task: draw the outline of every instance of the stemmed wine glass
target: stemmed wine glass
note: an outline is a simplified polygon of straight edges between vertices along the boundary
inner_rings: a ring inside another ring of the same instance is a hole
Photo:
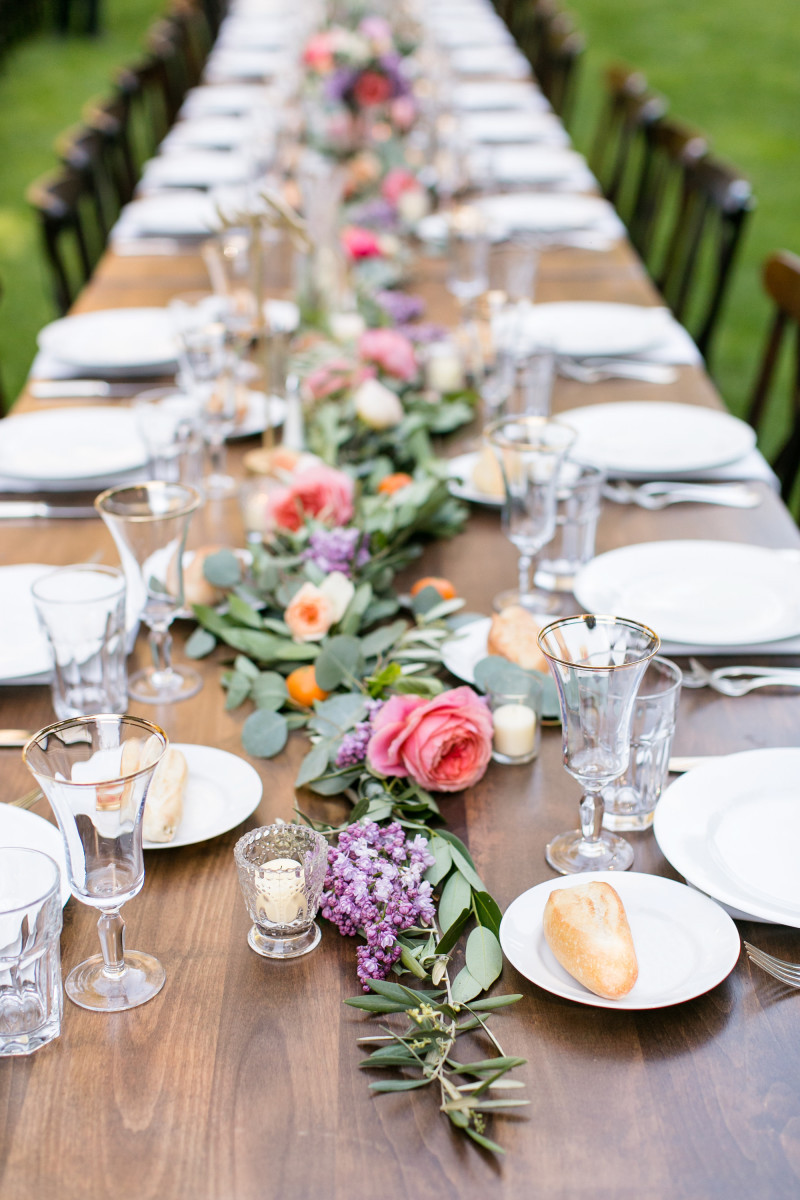
[[[561,711],[564,767],[585,789],[580,804],[580,828],[557,836],[546,846],[546,859],[552,867],[564,874],[586,871],[627,869],[633,862],[633,849],[624,839],[601,828],[605,808],[601,790],[624,772],[629,760],[632,715],[637,692],[650,659],[657,653],[661,641],[647,626],[619,617],[583,614],[559,619],[546,626],[539,634],[538,643],[547,658],[557,686]]]
[[[570,426],[540,416],[521,415],[499,419],[487,426],[485,437],[495,453],[502,471],[506,495],[503,511],[503,530],[519,552],[519,589],[503,591],[495,597],[494,605],[498,610],[516,603],[535,612],[549,612],[557,602],[552,595],[539,591],[532,586],[531,575],[535,556],[554,536],[556,524],[557,486],[560,466],[577,435]]]
[[[71,719],[46,727],[30,739],[23,750],[23,759],[52,806],[64,841],[70,888],[78,900],[99,910],[98,931],[102,951],[74,968],[65,982],[67,995],[79,1006],[96,1011],[113,1012],[134,1008],[156,995],[164,984],[165,972],[159,961],[150,955],[124,948],[124,923],[119,908],[139,892],[143,884],[142,821],[148,789],[155,770],[169,743],[166,734],[153,723],[133,716],[101,715]]]
[[[95,506],[109,529],[117,546],[126,580],[130,618],[134,621],[141,617],[149,628],[153,665],[130,676],[128,690],[130,698],[146,703],[170,702],[185,699],[199,692],[203,680],[197,671],[184,665],[177,669],[172,663],[170,625],[183,605],[183,580],[182,559],[189,522],[201,499],[197,490],[183,484],[150,481],[139,484],[111,488],[96,497]]]

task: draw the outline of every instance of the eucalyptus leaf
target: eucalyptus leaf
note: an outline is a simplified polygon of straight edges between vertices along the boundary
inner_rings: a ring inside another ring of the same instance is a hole
[[[480,990],[487,990],[500,974],[502,970],[503,957],[499,941],[492,931],[482,926],[478,926],[472,930],[467,939],[465,954],[466,965],[471,975],[480,985]]]
[[[214,586],[223,589],[231,589],[240,582],[242,577],[240,561],[234,553],[227,549],[222,549],[205,557],[203,565],[203,574],[206,580]]]
[[[452,856],[449,844],[443,839],[433,834],[429,841],[428,849],[435,859],[434,864],[426,870],[424,878],[435,888],[448,873],[452,866]]]
[[[316,701],[314,705],[315,715],[309,718],[308,724],[310,729],[324,737],[341,736],[365,718],[367,709],[364,696],[360,693],[355,692],[332,697],[324,701]]]
[[[271,709],[276,712],[288,699],[288,692],[284,678],[276,672],[258,672],[251,686],[251,695],[258,709]]]
[[[227,600],[229,615],[239,622],[251,628],[262,629],[262,619],[259,613],[248,603],[235,593],[231,593]]]
[[[499,938],[502,914],[496,902],[488,892],[475,890],[473,894],[473,903],[478,923],[492,931]]]
[[[198,626],[189,637],[184,647],[186,657],[197,660],[208,655],[217,646],[217,639],[208,631]]]
[[[251,684],[250,678],[246,675],[238,671],[234,671],[230,676],[227,688],[227,693],[225,705],[225,709],[229,711],[239,707],[250,694]]]
[[[400,619],[388,625],[382,626],[363,637],[361,641],[361,649],[365,659],[377,657],[395,645],[408,628],[407,621]]]
[[[379,822],[391,816],[393,808],[392,800],[374,799],[369,802],[369,804],[366,815],[373,821]]]
[[[337,795],[349,788],[358,778],[360,771],[356,770],[320,778],[315,780],[308,785],[317,795]]]
[[[425,615],[429,611],[442,603],[442,597],[438,590],[432,586],[428,585],[417,593],[411,600],[411,608],[415,615]]]
[[[245,722],[242,731],[242,744],[247,753],[255,757],[272,758],[283,749],[288,737],[288,728],[286,720],[282,715],[265,709],[259,709],[252,713]]]
[[[438,954],[447,954],[455,947],[459,940],[464,929],[470,918],[471,914],[469,908],[461,913],[461,915],[442,936],[439,941],[436,948]]]
[[[361,797],[352,808],[349,819],[350,823],[357,823],[366,815],[371,801],[366,797]]]
[[[330,639],[325,644],[316,661],[315,674],[318,686],[325,691],[333,691],[343,683],[359,679],[363,670],[364,661],[359,640],[353,636],[341,635]]]
[[[451,852],[453,861],[459,871],[466,880],[472,889],[479,892],[485,893],[486,889],[484,884],[480,877],[475,870],[471,861],[462,853],[461,849],[451,843]]]
[[[248,677],[249,679],[254,680],[258,677],[259,671],[257,666],[251,662],[248,658],[243,655],[238,655],[234,661],[234,670]]]
[[[451,993],[453,1001],[457,1003],[467,1002],[476,996],[483,990],[481,984],[472,975],[468,968],[464,967],[455,978],[451,986]]]
[[[401,961],[404,967],[417,977],[422,979],[426,978],[427,973],[414,956],[409,950],[404,947],[401,950]]]
[[[302,761],[295,783],[295,787],[301,787],[325,773],[327,769],[332,746],[329,741],[320,741],[314,745]]]
[[[319,647],[314,643],[296,643],[289,639],[281,638],[271,633],[247,629],[227,626],[218,635],[228,644],[261,662],[268,663],[287,661],[310,661],[316,659],[319,653]]]
[[[432,698],[445,690],[444,684],[438,679],[428,676],[404,676],[396,681],[394,688],[399,694],[414,694]]]
[[[447,881],[441,893],[438,911],[438,921],[443,933],[447,932],[450,928],[471,906],[471,890],[470,886],[461,874],[453,874]]]
[[[507,994],[484,999],[471,1004],[470,1008],[477,1012],[492,1011],[496,1009],[514,1004],[523,998],[521,993],[515,994]]]

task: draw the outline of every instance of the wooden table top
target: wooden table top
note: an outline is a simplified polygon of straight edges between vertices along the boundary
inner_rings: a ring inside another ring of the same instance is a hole
[[[340,1002],[357,992],[354,944],[325,925],[321,947],[306,959],[279,964],[259,958],[246,945],[248,922],[234,866],[233,845],[245,830],[293,815],[293,779],[306,742],[296,733],[279,759],[252,761],[264,784],[264,796],[253,818],[230,833],[191,847],[147,852],[145,889],[124,910],[129,945],[155,953],[166,967],[167,985],[157,998],[135,1011],[111,1016],[89,1014],[66,1001],[61,1038],[31,1057],[0,1062],[0,1196],[5,1200],[114,1200],[176,1197],[209,1200],[324,1197],[482,1200],[487,1196],[560,1198],[787,1197],[800,1195],[800,1051],[793,995],[742,959],[727,980],[696,1000],[652,1012],[611,1011],[572,1003],[538,989],[506,964],[499,988],[523,993],[523,1001],[494,1018],[506,1052],[528,1057],[520,1072],[532,1105],[493,1127],[508,1153],[500,1162],[455,1135],[427,1093],[371,1097],[356,1040],[369,1020]],[[548,838],[575,821],[578,787],[562,770],[559,729],[545,729],[539,761],[527,767],[492,766],[476,788],[443,801],[450,826],[467,840],[479,871],[503,908],[518,894],[553,875],[542,855]],[[598,551],[633,542],[699,536],[791,547],[800,545],[797,527],[766,485],[762,506],[745,512],[686,504],[655,513],[605,504],[598,533]],[[797,743],[800,695],[759,693],[733,700],[704,689],[683,694],[673,752],[707,754]],[[427,548],[420,572],[452,577],[471,610],[489,611],[491,595],[514,578],[515,554],[500,532],[497,512],[475,509],[465,534]],[[632,253],[624,245],[606,254],[554,250],[544,256],[537,299],[591,299],[653,304],[657,299]],[[78,308],[164,303],[172,293],[207,283],[200,258],[118,258],[109,253]],[[5,523],[2,529],[5,562],[117,561],[112,541],[99,521]],[[217,654],[203,663],[204,689],[184,704],[132,710],[160,722],[175,741],[203,743],[241,754],[240,731],[246,711],[224,711]],[[686,367],[675,385],[657,387],[620,381],[588,387],[558,379],[554,409],[626,397],[720,405],[704,372]],[[38,728],[53,719],[47,687],[0,688],[0,726]],[[94,914],[73,899],[66,907],[62,951],[64,973],[98,948]],[[208,503],[192,530],[192,542],[242,543],[236,502]],[[741,923],[742,936],[787,958],[800,955],[800,932],[781,927]],[[439,263],[422,265],[412,288],[429,296],[431,317],[448,316]],[[636,870],[677,878],[648,833],[633,834]],[[31,785],[17,753],[1,750],[0,800],[10,799]],[[303,805],[320,815],[342,816],[342,805],[303,795]],[[177,652],[187,631],[176,629]]]

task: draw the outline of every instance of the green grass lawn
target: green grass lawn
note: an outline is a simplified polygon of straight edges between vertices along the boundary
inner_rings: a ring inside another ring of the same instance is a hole
[[[103,33],[94,39],[73,35],[61,39],[50,29],[13,47],[0,67],[0,283],[4,291],[0,306],[0,374],[7,397],[11,400],[21,388],[36,347],[36,332],[56,315],[39,241],[39,231],[23,197],[28,183],[57,164],[52,144],[57,134],[79,120],[82,107],[90,97],[106,92],[113,69],[137,57],[150,21],[164,10],[166,0],[105,0]]]
[[[747,0],[565,0],[588,40],[576,112],[576,141],[585,151],[591,140],[603,69],[611,61],[624,61],[644,71],[652,87],[666,96],[672,114],[701,129],[717,154],[738,166],[751,179],[758,204],[745,236],[714,351],[714,376],[732,411],[741,412],[749,394],[765,336],[769,308],[761,289],[760,272],[763,259],[775,249],[788,249],[800,254],[800,23],[797,0],[768,0],[756,8]],[[783,437],[790,414],[785,401],[774,406],[763,442],[768,451]]]

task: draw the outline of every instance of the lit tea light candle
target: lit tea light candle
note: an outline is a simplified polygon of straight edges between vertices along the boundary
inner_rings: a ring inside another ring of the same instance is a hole
[[[426,382],[428,387],[436,391],[447,394],[462,390],[465,386],[464,371],[461,359],[453,347],[443,344],[439,346],[429,346],[429,355],[426,365]]]
[[[359,312],[334,312],[329,315],[329,327],[334,340],[340,343],[344,343],[357,340],[365,330],[366,322]]]
[[[256,873],[255,884],[258,894],[256,905],[259,917],[270,924],[287,925],[307,916],[307,903],[304,886],[305,882],[302,865],[294,859],[286,858],[276,858],[264,864]]]
[[[495,709],[493,713],[494,739],[494,747],[496,752],[510,758],[521,758],[532,754],[535,747],[536,733],[536,714],[529,706],[517,703],[506,703]]]

